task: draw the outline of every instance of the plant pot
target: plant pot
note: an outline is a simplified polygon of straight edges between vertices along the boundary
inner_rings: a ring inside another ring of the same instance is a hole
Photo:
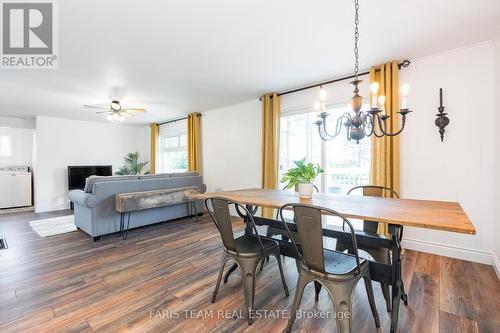
[[[298,190],[300,198],[306,199],[310,199],[312,197],[313,191],[313,184],[311,183],[307,184],[298,184]]]

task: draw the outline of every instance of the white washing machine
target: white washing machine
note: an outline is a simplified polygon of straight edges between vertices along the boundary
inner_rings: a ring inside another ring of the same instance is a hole
[[[0,209],[4,208],[8,208],[30,206],[32,205],[32,175],[28,167],[21,166],[23,167],[0,167]]]

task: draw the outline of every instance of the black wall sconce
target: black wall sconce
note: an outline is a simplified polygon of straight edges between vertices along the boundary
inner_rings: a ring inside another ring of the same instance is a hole
[[[445,107],[443,105],[443,90],[441,87],[439,90],[440,105],[438,108],[439,113],[435,115],[438,117],[435,121],[435,125],[439,128],[439,132],[441,140],[442,143],[444,139],[445,128],[449,123],[450,121],[448,117],[447,118],[447,113],[444,112]]]

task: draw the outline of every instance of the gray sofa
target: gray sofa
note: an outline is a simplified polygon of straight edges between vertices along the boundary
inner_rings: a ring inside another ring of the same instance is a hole
[[[87,179],[84,190],[74,190],[69,192],[68,197],[74,204],[75,225],[96,239],[100,236],[120,231],[120,215],[115,209],[115,194],[164,189],[192,186],[200,186],[204,192],[205,186],[202,181],[202,177],[197,173],[188,173],[161,174],[138,176],[122,176],[100,177],[92,176]],[[183,203],[133,212],[130,221],[130,229],[161,222],[184,217],[188,215],[187,205]],[[196,212],[203,212],[203,201],[196,201]]]

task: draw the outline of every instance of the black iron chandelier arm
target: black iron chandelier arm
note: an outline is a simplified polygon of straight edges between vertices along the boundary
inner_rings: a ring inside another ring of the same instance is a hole
[[[335,130],[333,134],[330,134],[327,129],[326,122],[326,117],[324,117],[322,123],[323,131],[321,131],[321,126],[318,126],[319,131],[320,135],[323,139],[327,138],[328,141],[336,137],[341,133],[343,124],[342,121],[345,117],[347,122],[351,121],[349,113],[345,113],[337,119],[335,127]]]
[[[383,135],[392,137],[398,135],[404,130],[406,122],[406,114],[403,114],[402,117],[402,125],[400,129],[396,132],[392,133],[387,132],[385,124],[385,120],[389,119],[391,117],[388,117],[383,120],[379,117],[377,117],[378,119],[379,126]]]
[[[378,138],[384,137],[385,123],[381,122],[380,116],[377,112],[374,116],[373,114],[371,118],[372,134],[374,135]],[[377,134],[377,123],[378,125],[379,132]]]

